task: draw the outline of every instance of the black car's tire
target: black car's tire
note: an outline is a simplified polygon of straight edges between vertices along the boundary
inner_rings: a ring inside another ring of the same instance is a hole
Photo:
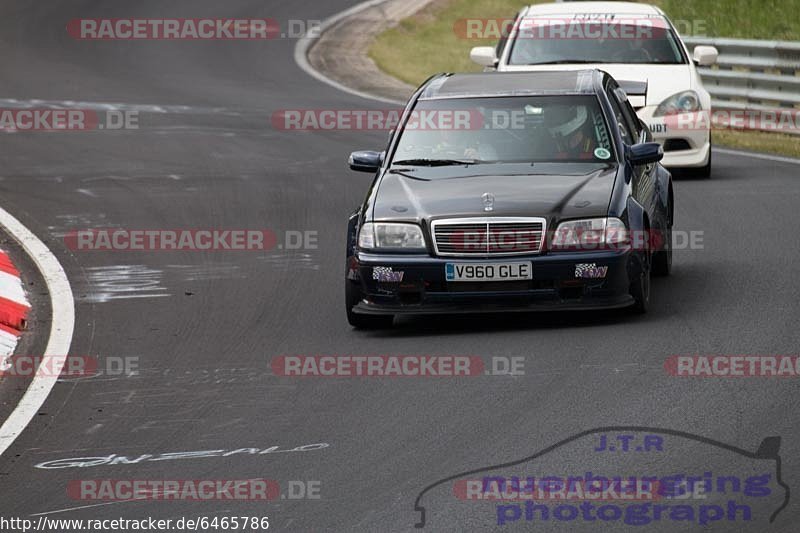
[[[630,309],[637,314],[645,314],[648,310],[650,302],[651,274],[651,268],[649,254],[647,262],[636,280],[634,280],[630,287],[630,293],[634,299],[634,303]]]
[[[652,263],[652,274],[656,276],[669,276],[671,272],[673,259],[672,240],[672,227],[669,227],[665,234],[665,241],[662,250],[654,253]]]
[[[360,297],[358,290],[353,286],[353,282],[348,280],[346,283],[346,311],[348,323],[353,327],[357,329],[382,329],[391,327],[394,319],[394,315],[372,315],[358,314],[353,312],[353,307],[358,304]]]

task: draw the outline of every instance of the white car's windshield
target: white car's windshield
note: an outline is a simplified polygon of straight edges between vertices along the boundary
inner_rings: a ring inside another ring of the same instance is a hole
[[[632,18],[586,19],[542,17],[526,17],[517,21],[517,31],[507,63],[511,65],[525,65],[575,63],[671,64],[682,64],[687,62],[677,37],[664,19],[656,18]]]

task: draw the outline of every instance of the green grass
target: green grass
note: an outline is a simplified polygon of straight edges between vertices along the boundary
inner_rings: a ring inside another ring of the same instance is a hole
[[[439,0],[379,36],[369,51],[369,55],[383,71],[416,87],[433,73],[447,71],[459,72],[470,71],[480,71],[481,67],[469,61],[469,51],[474,46],[496,44],[485,40],[467,40],[455,34],[454,25],[459,19],[513,17],[526,2],[503,0]]]
[[[474,46],[496,44],[482,40],[469,40],[459,37],[452,28],[458,19],[513,17],[522,4],[505,0],[441,0],[435,2],[413,16],[404,20],[397,26],[382,33],[369,50],[369,55],[381,69],[399,79],[416,86],[423,82],[433,73],[446,71],[455,72],[480,71],[480,67],[469,60],[469,51]]]
[[[469,61],[469,51],[474,46],[497,44],[487,40],[468,40],[455,34],[454,25],[459,19],[477,18],[496,19],[514,16],[523,6],[542,1],[496,0],[438,0],[428,7],[380,35],[368,53],[381,69],[393,76],[415,86],[419,85],[433,73],[446,71],[457,72],[480,71],[481,67]],[[800,0],[650,0],[666,12],[681,33],[701,33],[709,36],[759,39],[800,40],[800,23],[796,23],[800,9]],[[714,133],[715,144],[792,156],[800,157],[800,138],[781,134],[727,130]]]
[[[672,20],[703,21],[697,27],[705,27],[705,34],[714,37],[724,37],[779,40],[800,40],[800,23],[797,22],[800,9],[800,0],[656,0],[648,3],[658,5]],[[676,24],[680,32],[685,30]]]
[[[722,130],[714,130],[713,137],[715,146],[723,146],[747,150],[800,158],[800,136],[766,132]]]

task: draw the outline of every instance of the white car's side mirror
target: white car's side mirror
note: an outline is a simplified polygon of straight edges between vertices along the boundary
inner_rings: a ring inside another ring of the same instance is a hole
[[[717,62],[719,54],[717,47],[700,45],[695,47],[693,53],[693,59],[698,66],[710,66]]]
[[[481,66],[488,67],[494,67],[498,64],[498,59],[496,55],[495,48],[490,46],[480,46],[472,48],[470,55],[470,60]]]

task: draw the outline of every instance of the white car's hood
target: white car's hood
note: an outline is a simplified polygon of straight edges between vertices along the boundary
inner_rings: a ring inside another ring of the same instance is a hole
[[[519,72],[569,70],[599,69],[607,72],[617,80],[648,82],[648,86],[646,102],[642,102],[641,97],[630,97],[631,104],[637,108],[646,105],[658,105],[669,96],[682,91],[694,89],[690,66],[685,64],[672,65],[614,64],[560,64],[556,65],[526,66],[507,65],[502,67],[501,71],[512,72]]]

